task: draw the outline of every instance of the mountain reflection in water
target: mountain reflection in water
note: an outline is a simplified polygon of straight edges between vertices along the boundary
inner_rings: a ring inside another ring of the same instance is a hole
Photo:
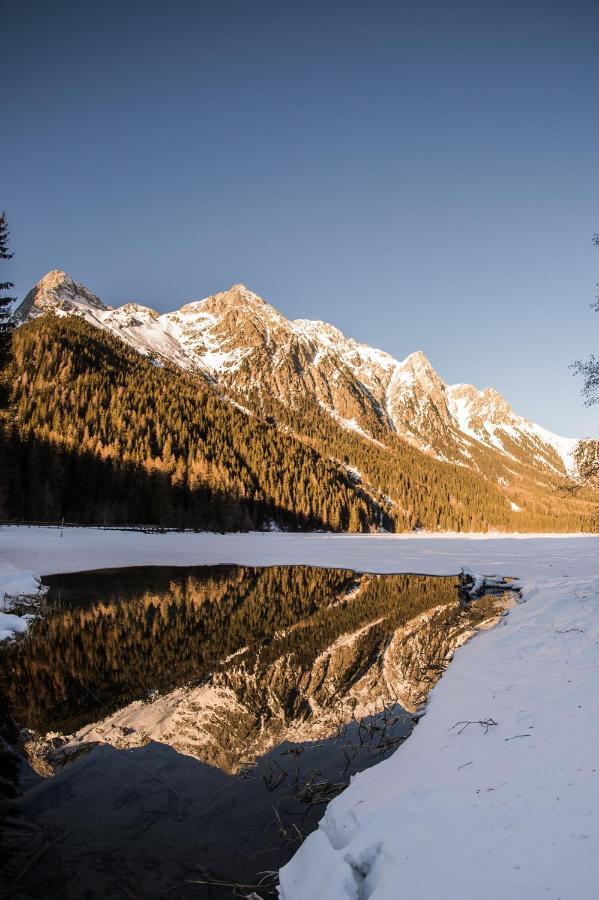
[[[234,889],[188,883],[199,878],[255,884],[258,872],[280,867],[318,822],[327,801],[342,789],[353,774],[388,756],[410,732],[416,711],[458,647],[476,627],[497,615],[497,597],[464,604],[457,598],[456,579],[411,575],[375,575],[299,566],[262,568],[220,566],[187,568],[147,567],[58,575],[44,579],[49,586],[47,615],[35,621],[26,638],[4,649],[1,658],[4,702],[13,718],[42,737],[43,763],[59,773],[25,793],[19,811],[47,836],[57,834],[83,819],[92,805],[102,827],[94,839],[104,845],[99,869],[74,838],[62,841],[58,862],[29,879],[31,896],[134,896],[112,888],[105,864],[113,853],[122,884],[139,886],[143,897],[159,897],[181,879],[172,897],[230,897]],[[127,853],[125,870],[120,848],[130,841],[135,843],[136,864]],[[18,869],[20,839],[13,836],[14,872]],[[94,747],[87,755],[61,770],[61,764]],[[68,882],[73,866],[79,871],[78,888]],[[48,893],[57,878],[58,893]]]
[[[456,647],[490,613],[491,600],[462,606],[458,600],[454,579],[409,575],[360,575],[346,570],[293,567],[252,568],[221,566],[187,569],[157,567],[99,571],[48,577],[50,614],[35,622],[27,639],[11,647],[8,701],[15,718],[37,732],[88,733],[119,746],[136,746],[152,737],[231,772],[282,740],[311,740],[393,702],[415,711]],[[91,731],[86,726],[117,713],[116,718]]]

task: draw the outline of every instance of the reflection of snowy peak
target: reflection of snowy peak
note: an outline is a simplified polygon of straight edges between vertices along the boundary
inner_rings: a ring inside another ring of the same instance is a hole
[[[115,309],[105,306],[96,296],[63,272],[51,271],[33,288],[15,313],[21,323],[50,310],[59,315],[79,315],[95,326],[109,330],[141,353],[203,375],[259,413],[273,401],[298,410],[309,399],[341,426],[381,445],[394,434],[440,459],[474,466],[473,455],[487,450],[563,475],[577,470],[573,459],[578,441],[559,437],[517,415],[499,393],[491,388],[481,391],[470,385],[447,386],[420,350],[400,362],[387,353],[357,342],[324,321],[289,320],[242,284],[203,300],[191,302],[172,312],[162,314],[134,302]]]

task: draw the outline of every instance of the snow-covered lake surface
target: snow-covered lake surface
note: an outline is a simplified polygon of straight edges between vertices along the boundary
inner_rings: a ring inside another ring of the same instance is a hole
[[[477,572],[519,577],[527,602],[514,608],[500,626],[482,634],[457,652],[453,664],[431,694],[427,713],[406,743],[388,760],[355,777],[349,788],[329,805],[318,830],[310,835],[280,875],[283,900],[386,900],[443,897],[468,900],[517,898],[567,900],[595,900],[599,881],[599,579],[599,543],[596,537],[536,536],[531,537],[267,535],[147,535],[89,530],[65,530],[5,528],[0,529],[0,560],[44,574],[123,565],[238,563],[248,565],[307,564],[379,572],[455,573],[464,565]]]
[[[187,533],[148,534],[87,528],[65,528],[63,533],[57,528],[0,526],[0,561],[35,571],[42,575],[112,567],[142,565],[198,565],[227,563],[258,566],[263,565],[303,564],[347,568],[375,572],[418,572],[431,575],[452,575],[464,564],[475,570],[494,568],[507,574],[525,569],[522,574],[534,579],[546,575],[554,554],[574,567],[592,565],[598,544],[596,536],[540,535],[451,535],[421,533],[414,535],[365,535],[258,533],[241,534]]]

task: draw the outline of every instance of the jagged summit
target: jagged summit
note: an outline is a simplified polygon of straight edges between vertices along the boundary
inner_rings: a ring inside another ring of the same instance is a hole
[[[430,361],[423,351],[419,349],[408,355],[402,362],[402,364],[409,364],[416,367],[420,366],[432,368]]]
[[[400,362],[390,354],[345,336],[338,328],[323,321],[303,319],[290,320],[241,282],[228,289],[163,314],[133,301],[113,309],[65,272],[56,269],[46,274],[28,294],[14,316],[19,324],[47,312],[78,316],[113,333],[140,352],[204,375],[233,398],[254,407],[256,412],[273,401],[298,409],[309,397],[338,424],[379,445],[385,433],[403,438],[426,452],[441,459],[475,467],[472,454],[484,447],[512,458],[521,458],[557,473],[574,472],[577,441],[557,436],[517,415],[506,400],[493,387],[480,390],[469,384],[446,385],[422,350],[417,350]]]
[[[409,355],[402,361],[399,364],[400,369],[407,374],[408,373],[414,379],[418,380],[424,378],[433,382],[440,381],[440,378],[428,358],[422,350],[417,350]]]
[[[15,312],[15,319],[20,322],[24,321],[48,310],[62,311],[66,313],[74,312],[77,305],[82,304],[92,309],[107,309],[99,298],[85,287],[74,280],[68,273],[58,269],[49,271],[37,283],[27,295],[22,303]]]
[[[237,283],[232,285],[226,293],[236,293],[243,296],[244,298],[253,300],[266,305],[266,301],[250,289],[243,283]]]
[[[75,284],[74,279],[69,274],[62,270],[55,269],[48,272],[40,278],[35,287],[38,289],[53,288],[65,282]]]
[[[498,391],[490,387],[480,390],[470,384],[456,384],[448,387],[448,391],[450,406],[454,415],[459,418],[462,409],[467,408],[471,417],[477,416],[489,422],[498,423],[511,421],[515,414],[511,406]]]

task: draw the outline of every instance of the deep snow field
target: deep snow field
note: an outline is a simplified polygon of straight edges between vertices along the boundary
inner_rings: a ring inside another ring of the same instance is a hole
[[[243,535],[185,534],[148,535],[92,529],[65,529],[0,527],[0,603],[6,590],[1,578],[19,581],[14,567],[39,575],[127,565],[240,563],[245,565],[312,564],[383,573],[400,572],[446,575],[465,567],[482,574],[519,577],[525,603],[515,606],[496,628],[481,633],[457,652],[452,664],[430,696],[427,712],[409,738],[390,759],[356,776],[349,788],[329,805],[318,830],[309,837],[281,873],[281,897],[290,900],[422,900],[440,896],[452,900],[541,900],[596,900],[599,891],[599,538],[590,536],[440,536],[247,534]]]

